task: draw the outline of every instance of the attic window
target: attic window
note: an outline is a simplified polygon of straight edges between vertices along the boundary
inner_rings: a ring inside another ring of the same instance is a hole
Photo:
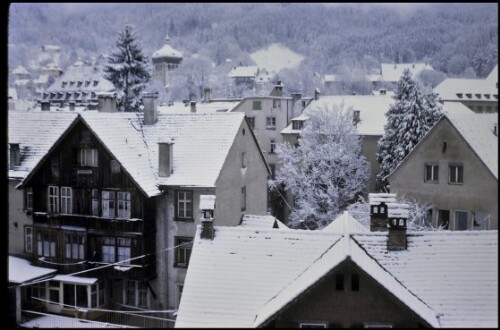
[[[81,87],[82,85],[82,81],[78,81],[77,83],[77,87]]]
[[[96,87],[98,85],[98,81],[96,80],[94,80],[93,83],[93,87]]]
[[[342,274],[337,274],[335,277],[335,290],[338,291],[343,291],[344,289],[344,275]]]
[[[481,99],[481,94],[475,94],[475,96],[479,99]]]
[[[70,82],[70,87],[74,86],[75,82],[73,81]]]
[[[120,173],[120,171],[121,171],[119,162],[116,160],[112,159],[110,163],[111,171],[111,173],[115,174],[116,173]]]
[[[386,95],[386,90],[384,89],[380,89],[380,95]]]
[[[470,93],[466,93],[467,98],[471,98],[472,96],[472,94]]]
[[[65,88],[67,86],[67,82],[65,81],[63,81],[62,84],[62,88]]]
[[[356,124],[360,122],[360,110],[353,110],[353,121],[354,125],[358,125]]]
[[[292,129],[295,130],[299,130],[303,128],[303,121],[295,120],[296,121],[292,121]]]
[[[484,94],[484,97],[488,99],[490,99],[490,94]]]
[[[85,81],[85,87],[88,87],[90,85],[90,81]]]
[[[462,93],[458,93],[456,94],[458,98],[463,98],[463,94]]]

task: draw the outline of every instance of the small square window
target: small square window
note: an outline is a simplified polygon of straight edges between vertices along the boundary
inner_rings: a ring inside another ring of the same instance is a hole
[[[262,110],[262,103],[259,99],[259,101],[253,101],[252,106],[252,110]]]
[[[352,274],[351,277],[351,290],[354,291],[359,291],[360,279],[358,274]]]
[[[436,183],[438,183],[439,179],[438,181],[439,166],[436,164],[425,164],[425,182]]]
[[[454,184],[463,184],[463,166],[461,165],[449,165],[449,183]]]
[[[344,289],[344,275],[342,274],[337,274],[335,277],[335,290],[338,291],[343,291]]]
[[[276,117],[272,116],[274,117],[266,117],[266,128],[269,129],[275,129],[276,127]]]
[[[121,170],[119,162],[116,160],[111,160],[111,173],[117,174],[115,173],[120,173]]]

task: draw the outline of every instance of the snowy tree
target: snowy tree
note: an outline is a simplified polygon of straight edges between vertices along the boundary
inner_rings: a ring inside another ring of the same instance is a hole
[[[358,196],[364,192],[369,170],[367,161],[361,154],[360,139],[353,124],[353,119],[350,111],[344,109],[344,105],[318,109],[307,112],[309,117],[300,135],[300,143],[296,147],[286,143],[278,145],[277,152],[282,164],[276,175],[275,186],[283,184],[294,197],[295,201],[290,218],[290,224],[293,228],[303,222],[307,228],[322,228],[334,219],[351,203],[357,200]]]
[[[403,72],[395,91],[394,100],[386,114],[387,118],[384,135],[378,142],[378,148],[377,159],[381,167],[381,171],[377,175],[377,181],[379,185],[385,185],[385,177],[392,172],[409,153],[440,117],[442,113],[441,107],[437,101],[437,96],[434,92],[425,93],[421,91],[417,83],[412,77],[411,73],[408,69]]]
[[[109,55],[107,64],[104,69],[106,79],[113,83],[118,93],[118,105],[124,111],[139,111],[142,101],[141,92],[146,88],[147,84],[151,78],[151,70],[148,58],[142,53],[142,49],[139,46],[136,35],[131,26],[127,25],[124,30],[120,32],[116,44],[117,49]]]

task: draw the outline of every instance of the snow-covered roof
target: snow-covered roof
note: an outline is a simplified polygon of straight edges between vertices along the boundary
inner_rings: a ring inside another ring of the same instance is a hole
[[[8,268],[9,282],[19,284],[31,281],[45,277],[56,273],[58,271],[55,269],[45,268],[41,267],[33,266],[27,260],[12,256],[9,256],[8,261]]]
[[[216,196],[214,195],[200,195],[200,200],[199,209],[202,210],[214,210],[215,208],[215,204]]]
[[[383,135],[387,117],[386,119],[385,113],[389,110],[390,104],[393,100],[391,96],[387,95],[338,95],[336,96],[321,96],[318,100],[314,100],[303,110],[303,114],[306,115],[311,111],[315,109],[320,109],[326,107],[331,110],[334,105],[340,106],[343,103],[345,110],[352,108],[352,110],[360,110],[359,116],[360,120],[357,125],[357,131],[359,135]],[[292,128],[292,124],[291,124],[281,132],[283,133],[292,133],[296,132]],[[296,118],[301,118],[302,115]]]
[[[98,278],[82,277],[75,276],[69,275],[56,275],[52,280],[58,281],[60,282],[78,284],[90,285],[96,283],[98,280]]]
[[[358,221],[352,217],[350,213],[344,210],[344,213],[333,221],[327,226],[322,229],[323,232],[340,233],[350,233],[365,232],[370,231]]]
[[[62,75],[56,78],[53,84],[47,88],[47,92],[60,92],[64,93],[79,92],[106,92],[114,90],[114,85],[108,80],[104,78],[104,74],[101,67],[87,64],[77,60],[72,66],[68,67]]]
[[[12,87],[8,87],[8,97],[13,99],[16,100],[18,99],[17,90],[17,89]]]
[[[491,172],[498,180],[498,136],[493,133],[494,125],[498,123],[498,113],[475,113],[471,111],[466,107],[459,103],[449,102],[445,102],[443,108],[445,115]]]
[[[372,205],[377,205],[381,203],[381,202],[388,203],[395,203],[396,201],[396,194],[394,193],[369,193],[369,204]]]
[[[47,153],[53,145],[75,120],[78,114],[67,112],[42,112],[8,111],[8,143],[19,143],[20,153],[20,165],[9,171],[9,178],[24,178],[40,161]],[[7,156],[7,160],[10,165],[10,157]]]
[[[153,53],[152,58],[155,59],[168,58],[177,59],[181,59],[183,58],[183,54],[179,51],[175,49],[170,45],[168,41],[166,41],[165,45],[161,48]]]
[[[342,75],[334,74],[326,74],[325,73],[324,78],[325,83],[330,83],[335,82],[342,81]],[[369,74],[364,77],[366,81],[375,82],[382,80],[382,76],[378,74]]]
[[[270,318],[345,260],[349,259],[433,327],[465,327],[477,325],[489,327],[498,327],[498,231],[458,232],[422,232],[408,236],[408,249],[403,251],[387,251],[387,233],[350,232],[350,228],[337,232],[333,231],[277,230],[261,228],[215,227],[215,238],[211,240],[200,239],[200,226],[198,226],[177,317],[175,327],[256,327],[265,325]]]
[[[434,70],[431,65],[423,63],[401,63],[397,64],[391,63],[381,63],[381,72],[382,80],[388,82],[397,82],[401,77],[405,69],[409,69],[414,77],[418,74],[424,70]]]
[[[269,215],[244,215],[240,224],[240,226],[244,228],[261,229],[268,229],[277,227],[279,229],[289,229],[286,225],[279,220],[273,216]]]
[[[485,79],[496,86],[496,84],[498,81],[498,63],[492,70],[490,73]]]
[[[196,102],[196,113],[207,113],[228,112],[237,106],[241,101],[224,101],[202,102]],[[158,107],[158,111],[161,113],[170,114],[187,114],[191,113],[191,108],[189,102],[186,106],[183,102],[173,102],[173,104],[169,106],[167,105],[163,105]]]
[[[36,84],[43,84],[47,83],[50,77],[50,75],[46,74],[40,74],[37,79],[36,79],[32,81]]]
[[[17,87],[18,86],[23,87],[28,85],[33,82],[32,81],[31,79],[16,79],[13,84]]]
[[[12,70],[11,74],[16,75],[29,75],[29,73],[21,64],[14,69]]]
[[[245,77],[253,77],[253,78],[257,75],[258,71],[258,67],[256,66],[238,66],[234,68],[228,73],[228,78]]]
[[[287,47],[279,43],[275,43],[270,45],[266,48],[261,49],[255,52],[250,54],[251,59],[255,62],[258,67],[265,69],[269,72],[277,73],[283,69],[296,67],[305,57],[293,51]]]
[[[131,328],[131,326],[122,325],[96,321],[84,319],[80,319],[73,317],[67,317],[65,316],[48,314],[36,312],[29,312],[29,314],[41,315],[20,324],[21,327],[26,328],[93,328]]]
[[[438,93],[440,99],[444,101],[483,101],[498,102],[498,89],[496,86],[496,81],[492,81],[487,79],[474,79],[452,78],[447,78],[434,88],[434,92]]]

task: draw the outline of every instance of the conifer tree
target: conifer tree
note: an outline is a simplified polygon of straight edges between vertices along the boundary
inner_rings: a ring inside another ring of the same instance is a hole
[[[379,185],[385,185],[385,177],[393,171],[432,127],[442,114],[442,110],[437,100],[437,96],[434,92],[425,93],[420,90],[417,82],[413,79],[410,71],[407,68],[398,82],[394,97],[394,101],[386,114],[387,118],[384,135],[378,142],[378,148],[377,159],[381,167],[381,171],[377,174],[377,181]]]
[[[131,26],[127,25],[124,30],[120,32],[116,44],[117,49],[109,55],[107,64],[104,69],[105,74],[105,78],[113,83],[118,93],[118,105],[122,111],[140,111],[140,106],[142,102],[141,92],[146,88],[147,84],[151,78],[150,68],[148,58],[143,54],[141,49],[138,44],[137,37]]]

